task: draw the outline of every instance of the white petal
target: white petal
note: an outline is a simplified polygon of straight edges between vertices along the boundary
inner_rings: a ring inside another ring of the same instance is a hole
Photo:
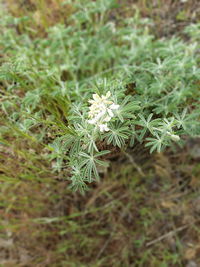
[[[109,115],[111,118],[115,116],[114,115],[111,109],[107,109],[107,111]]]
[[[108,131],[109,131],[109,129],[107,125],[108,124],[100,124],[99,127],[101,132]]]
[[[102,111],[98,113],[96,117],[97,119],[98,120],[104,116],[106,112],[106,110],[102,110]]]
[[[91,124],[95,124],[96,123],[94,119],[90,120],[88,120],[88,123]]]
[[[107,95],[102,95],[101,97],[104,102],[106,102],[107,99],[111,96],[111,92],[109,91],[105,94]]]
[[[111,117],[110,116],[106,116],[104,120],[105,122],[109,122],[111,119]]]
[[[93,94],[93,99],[98,102],[101,100],[100,96],[97,94]]]
[[[106,95],[106,98],[109,98],[111,96],[111,92],[109,90]]]
[[[113,103],[109,108],[114,109],[115,110],[119,108],[119,105]]]
[[[113,102],[108,100],[104,100],[103,102],[108,105],[114,104],[113,103]]]

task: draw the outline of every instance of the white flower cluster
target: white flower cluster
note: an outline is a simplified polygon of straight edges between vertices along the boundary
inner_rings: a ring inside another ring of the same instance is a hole
[[[109,90],[106,95],[99,96],[98,94],[93,94],[93,99],[88,101],[92,105],[89,107],[89,111],[90,110],[88,115],[90,119],[90,120],[87,121],[91,124],[97,125],[98,126],[100,131],[102,132],[106,131],[105,132],[110,130],[108,126],[108,122],[114,117],[114,113],[113,111],[118,109],[119,107],[120,106],[116,104],[109,100],[111,93]]]

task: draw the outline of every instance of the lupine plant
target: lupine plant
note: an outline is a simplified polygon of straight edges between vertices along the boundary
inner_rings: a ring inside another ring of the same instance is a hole
[[[150,153],[155,151],[159,152],[175,143],[181,144],[187,135],[196,136],[200,135],[200,125],[199,121],[200,111],[199,103],[200,97],[199,43],[200,25],[192,25],[186,28],[187,42],[176,36],[168,38],[155,39],[151,32],[152,22],[145,19],[140,19],[137,13],[135,17],[122,20],[117,17],[111,18],[116,6],[116,1],[108,0],[93,1],[77,1],[73,3],[75,12],[70,17],[67,25],[59,24],[47,30],[47,38],[43,39],[36,37],[28,26],[23,34],[17,34],[17,26],[30,18],[14,18],[9,16],[0,21],[2,37],[0,41],[3,56],[1,60],[0,75],[2,92],[1,97],[1,104],[4,124],[1,128],[3,137],[11,130],[17,134],[24,134],[42,144],[45,151],[44,156],[53,162],[53,169],[58,172],[63,169],[67,170],[67,179],[71,179],[71,187],[76,190],[84,190],[91,181],[99,179],[99,168],[109,166],[104,156],[110,152],[109,148],[115,146],[124,151],[129,147],[133,147],[136,142],[149,148]]]

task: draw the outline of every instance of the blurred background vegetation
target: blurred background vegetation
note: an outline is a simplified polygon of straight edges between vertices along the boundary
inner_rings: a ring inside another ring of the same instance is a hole
[[[146,150],[136,146],[131,153],[135,161],[117,152],[113,156],[111,166],[107,172],[103,174],[100,182],[91,186],[90,190],[83,195],[68,190],[68,182],[63,179],[63,173],[53,173],[51,164],[41,155],[41,145],[28,136],[21,134],[17,135],[10,132],[4,135],[0,148],[0,266],[32,266],[37,267],[56,266],[146,266],[150,267],[179,266],[196,267],[200,266],[200,230],[199,226],[200,204],[200,154],[200,139],[187,140],[185,147],[150,156]],[[138,11],[141,16],[152,20],[151,31],[158,38],[175,34],[186,38],[182,30],[188,24],[200,22],[200,4],[198,0],[181,1],[165,0],[119,0],[117,5],[109,15],[111,20],[118,21],[118,18],[126,18],[133,17]],[[70,17],[77,8],[76,1],[48,0],[1,0],[1,19],[9,15],[21,20],[16,27],[17,34],[27,34],[34,38],[45,38],[48,34],[48,28],[59,23],[70,25]],[[1,126],[5,125],[2,114]],[[0,58],[4,57],[0,50]]]

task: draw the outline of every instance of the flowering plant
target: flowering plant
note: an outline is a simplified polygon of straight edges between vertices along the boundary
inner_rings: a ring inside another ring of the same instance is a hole
[[[199,43],[200,29],[199,25],[191,25],[184,30],[188,37],[187,42],[177,37],[157,39],[149,33],[152,22],[135,17],[123,20],[118,23],[110,20],[110,15],[114,7],[114,0],[106,0],[92,1],[85,0],[83,9],[80,0],[69,19],[70,26],[59,24],[49,29],[47,38],[34,39],[28,35],[17,35],[15,31],[20,19],[11,18],[0,20],[0,25],[7,28],[6,34],[2,32],[1,45],[6,56],[0,67],[0,76],[4,92],[1,96],[1,103],[3,118],[6,126],[2,129],[2,137],[7,135],[11,126],[14,133],[33,140],[43,146],[45,151],[44,157],[53,162],[52,166],[54,171],[65,174],[70,181],[73,189],[85,190],[87,184],[99,178],[99,171],[101,167],[107,168],[108,163],[105,159],[111,147],[116,146],[122,150],[133,147],[135,143],[148,147],[151,153],[155,151],[160,152],[168,146],[172,146],[176,143],[182,144],[185,136],[200,136],[200,130],[199,118],[200,114],[200,97],[199,84],[200,78],[199,61]]]

